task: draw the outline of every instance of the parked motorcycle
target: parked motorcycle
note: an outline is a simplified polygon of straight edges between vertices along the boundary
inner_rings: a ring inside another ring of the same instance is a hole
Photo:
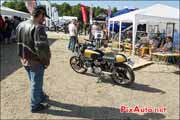
[[[106,55],[101,51],[97,49],[96,48],[93,44],[89,43],[87,45],[87,43],[85,44],[78,44],[77,48],[76,46],[77,54],[71,57],[70,60],[70,64],[73,70],[78,73],[82,73],[82,74],[87,72],[88,68],[91,68],[93,73],[94,73],[100,77],[101,76],[106,74],[111,76],[112,80],[119,85],[123,85],[127,86],[131,85],[134,81],[135,79],[135,75],[131,67],[128,65],[127,64],[133,65],[133,62],[124,55],[123,54],[111,55]]]

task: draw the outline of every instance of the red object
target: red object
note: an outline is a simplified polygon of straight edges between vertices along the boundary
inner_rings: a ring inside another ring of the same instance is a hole
[[[0,18],[0,29],[4,29],[5,26],[5,22],[1,16]]]
[[[84,23],[87,24],[87,17],[86,6],[82,5],[81,4],[81,9],[83,20]]]

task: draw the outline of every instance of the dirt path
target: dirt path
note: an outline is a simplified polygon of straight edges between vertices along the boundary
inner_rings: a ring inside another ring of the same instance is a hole
[[[2,45],[1,58],[1,119],[70,119],[99,118],[103,119],[108,118],[145,118],[168,119],[179,119],[179,74],[174,66],[170,66],[160,65],[154,64],[145,68],[135,71],[136,78],[136,82],[129,88],[122,87],[114,84],[110,79],[104,79],[101,83],[97,83],[97,78],[92,76],[89,74],[83,75],[75,73],[70,67],[69,63],[69,59],[72,54],[67,48],[68,40],[62,39],[62,35],[58,35],[50,33],[51,42],[52,58],[51,64],[45,73],[44,88],[46,92],[50,97],[50,101],[49,102],[51,105],[50,109],[45,111],[42,113],[32,114],[29,110],[29,82],[26,73],[24,69],[19,62],[15,54],[16,50],[16,45]],[[126,105],[129,107],[133,107],[137,105],[141,107],[164,107],[168,110],[164,113],[120,113],[119,108],[122,105]]]

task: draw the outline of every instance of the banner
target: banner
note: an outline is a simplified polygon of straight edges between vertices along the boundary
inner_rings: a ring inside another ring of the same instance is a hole
[[[28,11],[32,14],[32,12],[36,5],[36,0],[28,0],[24,1],[25,3],[25,5]]]
[[[81,6],[80,5],[81,9],[83,20],[84,24],[87,24],[87,19],[86,6],[82,5]]]
[[[89,16],[90,20],[89,19],[90,24],[94,24],[93,23],[92,19],[93,15],[92,5],[91,4]]]

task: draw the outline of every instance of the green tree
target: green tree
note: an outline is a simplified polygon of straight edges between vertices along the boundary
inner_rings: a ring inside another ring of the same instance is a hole
[[[28,11],[26,7],[24,2],[19,2],[15,5],[15,9],[19,11],[28,12]]]
[[[72,16],[76,16],[78,19],[78,20],[82,21],[82,16],[80,8],[80,4],[73,6],[72,7],[71,11],[72,9]]]
[[[9,8],[14,9],[15,9],[15,4],[17,3],[13,2],[7,2],[5,1],[2,5]]]
[[[93,8],[94,12],[94,16],[98,16],[101,12],[102,11],[100,7],[98,6],[97,8],[96,6],[94,10]]]
[[[114,7],[113,6],[112,13],[116,13],[118,11],[116,7]]]
[[[64,2],[62,5],[62,9],[60,10],[62,10],[62,14],[63,16],[67,16],[71,14],[71,7],[68,3]]]
[[[62,10],[60,9],[62,9],[61,5],[56,4],[52,4],[52,6],[57,8],[58,14],[60,16],[62,16]]]
[[[13,9],[24,12],[28,12],[28,10],[27,10],[24,2],[22,1],[24,0],[7,0],[9,1],[5,1],[3,4],[3,6]]]
[[[64,2],[65,3],[58,5],[60,4],[52,4],[52,6],[56,7],[58,11],[60,17],[61,16],[74,16],[78,18],[78,21],[79,19],[81,23],[82,21],[82,15],[80,7],[80,4],[74,5],[75,6],[70,6],[68,3]],[[107,14],[107,9],[101,8],[99,6],[97,7],[93,7],[93,18],[97,16],[101,13],[103,13]],[[87,17],[89,21],[89,11],[90,7],[87,6],[86,8],[87,12]],[[115,10],[117,10],[116,7]]]

